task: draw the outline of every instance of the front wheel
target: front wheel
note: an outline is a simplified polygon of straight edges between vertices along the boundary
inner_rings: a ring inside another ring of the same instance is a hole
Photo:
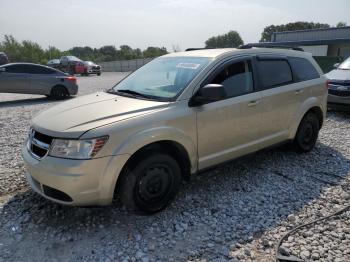
[[[317,140],[320,127],[319,120],[317,116],[313,113],[307,113],[309,114],[305,115],[300,124],[298,128],[297,133],[294,139],[293,144],[296,151],[302,153],[311,151],[314,147],[316,143]]]
[[[155,213],[165,208],[174,198],[178,191],[181,183],[181,170],[176,160],[169,155],[161,153],[155,153],[155,154],[147,156],[137,162],[135,166],[130,166],[122,175],[121,179],[120,197],[123,204],[128,210],[139,211],[146,213]]]

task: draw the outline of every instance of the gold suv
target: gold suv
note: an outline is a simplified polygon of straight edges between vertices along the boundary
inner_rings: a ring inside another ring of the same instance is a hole
[[[108,91],[82,96],[57,105],[41,113],[33,119],[29,135],[22,152],[28,173],[27,178],[33,190],[52,201],[69,205],[106,205],[111,203],[114,195],[118,193],[123,203],[128,209],[151,213],[163,209],[175,196],[183,179],[187,180],[195,173],[223,162],[284,142],[291,142],[298,152],[308,152],[314,147],[326,113],[327,86],[321,70],[309,53],[299,51],[271,48],[243,48],[239,49],[218,49],[196,50],[169,54],[155,59],[131,74]]]

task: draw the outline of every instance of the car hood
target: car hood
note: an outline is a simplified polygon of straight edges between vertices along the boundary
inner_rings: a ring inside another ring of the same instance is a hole
[[[350,81],[350,70],[345,70],[336,69],[324,75],[330,80],[337,80],[346,81]]]
[[[161,110],[168,106],[169,102],[161,102],[137,99],[115,95],[103,92],[97,93],[75,98],[52,107],[47,110],[42,112],[32,119],[32,128],[38,131],[54,137],[62,137],[77,138],[90,129],[117,122],[142,115]]]

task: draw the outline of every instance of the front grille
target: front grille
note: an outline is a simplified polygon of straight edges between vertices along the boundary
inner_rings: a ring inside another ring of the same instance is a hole
[[[335,85],[350,86],[350,81],[343,81],[337,80],[339,81],[335,80],[331,80],[330,82],[329,80],[329,84]]]
[[[329,88],[328,93],[332,95],[344,97],[348,97],[349,96],[350,98],[350,90],[338,90],[330,89]]]
[[[53,138],[44,134],[41,133],[34,130],[31,130],[28,140],[27,145],[28,150],[35,158],[40,159],[47,155],[52,142]]]

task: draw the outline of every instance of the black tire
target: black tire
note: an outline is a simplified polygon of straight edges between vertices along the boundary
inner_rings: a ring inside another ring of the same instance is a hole
[[[97,76],[100,76],[101,74],[102,73],[97,73]]]
[[[159,153],[155,153],[150,155],[142,155],[145,157],[138,161],[133,161],[136,165],[131,165],[127,167],[121,177],[120,194],[121,201],[128,211],[133,211],[149,214],[154,213],[162,210],[171,202],[178,192],[181,182],[181,170],[179,165],[175,159],[167,154]]]
[[[294,148],[297,152],[302,153],[308,152],[312,150],[315,146],[320,128],[320,125],[318,117],[313,113],[308,113],[308,114],[304,116],[304,117],[300,123],[295,137],[293,143]]]
[[[50,94],[50,98],[57,100],[60,100],[68,98],[70,96],[68,91],[67,90],[64,86],[56,86],[52,88]]]

